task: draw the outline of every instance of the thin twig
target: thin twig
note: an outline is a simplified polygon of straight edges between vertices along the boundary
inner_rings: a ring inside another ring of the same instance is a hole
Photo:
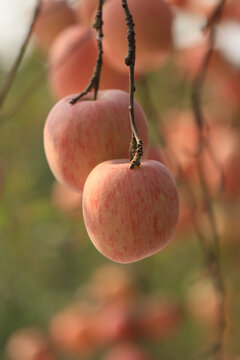
[[[50,65],[44,66],[43,70],[38,75],[31,85],[25,90],[19,98],[10,109],[7,109],[4,113],[0,115],[0,122],[6,121],[13,116],[20,110],[22,109],[35,93],[39,86],[43,81],[43,77],[46,76],[46,72],[51,72],[53,66],[56,72],[57,71],[63,66],[70,56],[74,55],[74,52],[78,50],[79,46],[89,37],[90,39],[91,35],[90,33],[91,32],[87,33],[86,37],[80,39],[73,45],[69,48],[67,53],[62,56],[59,60],[54,66]]]
[[[206,180],[203,168],[204,166],[204,160],[202,154],[203,149],[207,143],[204,139],[203,131],[205,123],[202,112],[201,105],[201,98],[204,81],[215,43],[215,37],[216,29],[214,24],[222,11],[225,1],[226,0],[221,0],[209,18],[204,28],[205,29],[209,29],[209,46],[201,67],[193,82],[192,93],[192,106],[196,122],[199,128],[200,134],[199,155],[197,160],[198,170],[198,174],[206,206],[206,210],[212,234],[211,235],[212,242],[206,249],[205,257],[209,267],[210,274],[220,299],[218,309],[218,313],[216,337],[216,342],[211,348],[207,355],[209,357],[214,355],[219,360],[223,359],[223,338],[226,325],[225,322],[225,308],[224,304],[225,300],[225,292],[222,271],[220,261],[220,250],[219,237],[217,231],[216,222],[213,209],[211,196],[207,185],[206,184]]]
[[[125,63],[129,68],[129,84],[130,88],[129,93],[130,98],[129,103],[129,108],[130,120],[132,132],[132,139],[131,139],[129,152],[130,156],[130,170],[140,166],[140,162],[143,151],[143,141],[139,138],[136,124],[134,114],[134,102],[135,82],[134,78],[135,58],[135,50],[136,48],[135,43],[135,39],[134,24],[133,19],[128,7],[127,0],[122,0],[122,6],[125,12],[126,17],[128,46],[127,55],[125,59]]]
[[[225,4],[225,0],[220,0],[216,7],[211,14],[208,19],[202,30],[204,31],[205,30],[211,29],[213,25],[214,25],[216,21],[219,21],[220,17],[221,17],[223,8]]]
[[[201,97],[203,86],[205,80],[208,67],[214,47],[215,39],[215,28],[213,28],[210,34],[209,43],[209,45],[207,51],[200,68],[198,73],[193,81],[192,92],[192,103],[197,124],[201,131],[202,133],[203,128],[204,120],[201,107]]]
[[[6,98],[9,91],[13,82],[17,71],[20,65],[28,45],[30,38],[32,34],[33,28],[40,11],[41,0],[38,0],[34,11],[32,20],[29,29],[23,42],[19,52],[16,59],[1,88],[0,93],[0,108]]]
[[[102,56],[103,52],[102,43],[103,33],[102,26],[103,28],[102,12],[103,4],[105,0],[99,0],[98,10],[97,11],[95,21],[93,27],[94,28],[96,29],[97,33],[98,53],[95,66],[93,72],[92,76],[90,79],[88,86],[77,96],[70,101],[70,104],[74,104],[81,98],[89,92],[93,87],[94,91],[94,100],[98,99],[97,98],[97,94],[99,87],[101,73],[102,67]]]

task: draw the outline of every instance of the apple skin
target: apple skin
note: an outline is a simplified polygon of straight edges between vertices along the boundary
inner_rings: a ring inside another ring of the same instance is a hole
[[[131,137],[131,131],[128,106],[129,106],[129,94],[120,90],[107,90],[98,92],[98,99],[93,101],[93,93],[88,94],[72,106],[69,102],[75,95],[68,96],[59,101],[51,110],[46,121],[44,129],[44,143],[45,153],[50,167],[57,180],[62,184],[68,186],[74,190],[81,192],[87,177],[90,172],[97,164],[110,159],[125,158],[129,156],[129,145]],[[140,137],[144,143],[144,152],[147,157],[149,139],[147,122],[143,110],[137,101],[135,101],[135,117]]]
[[[66,1],[47,0],[43,0],[41,4],[40,13],[34,25],[34,32],[35,40],[37,44],[43,51],[47,52],[51,46],[54,40],[58,35],[62,31],[66,28],[76,23],[75,15],[71,7],[67,3]]]
[[[178,303],[171,297],[167,295],[161,294],[155,294],[151,296],[144,297],[137,307],[138,313],[137,320],[138,318],[138,327],[139,333],[142,338],[148,338],[152,340],[157,340],[169,338],[173,335],[180,326],[182,322],[183,316],[182,311]]]
[[[55,356],[52,351],[51,346],[47,338],[43,332],[39,328],[34,326],[35,327],[27,327],[21,328],[13,332],[7,341],[5,351],[8,359],[13,360],[55,360]]]
[[[129,169],[129,163],[127,159],[105,161],[95,167],[88,177],[85,184],[82,198],[83,214],[86,228],[90,238],[97,249],[106,257],[116,262],[123,263],[130,263],[135,262],[156,253],[168,244],[174,233],[177,223],[179,211],[179,203],[177,187],[173,178],[166,166],[159,162],[152,160],[143,160],[140,167],[132,170]]]
[[[87,26],[91,26],[93,25],[94,17],[96,14],[99,2],[98,0],[81,0],[77,2],[75,9],[75,14],[80,23],[86,24]]]
[[[91,331],[89,323],[89,319],[91,319],[92,315],[92,310],[84,303],[78,302],[80,303],[73,304],[62,310],[55,315],[54,315],[49,324],[49,333],[51,341],[54,345],[57,348],[64,353],[73,355],[79,353],[83,354],[87,354],[91,353],[93,346],[91,338]]]
[[[149,355],[142,350],[137,344],[130,342],[121,342],[117,344],[116,344],[111,348],[103,355],[102,360],[149,360],[151,359]]]
[[[52,186],[51,197],[52,204],[53,203],[57,209],[63,212],[68,213],[72,213],[76,212],[79,213],[79,207],[81,203],[81,194],[78,192],[73,191],[67,187],[60,184],[59,184],[56,180]]]
[[[135,73],[138,75],[144,74],[149,71],[155,70],[162,66],[168,58],[173,46],[172,32],[173,14],[171,7],[166,1],[160,0],[128,0],[128,5],[134,21],[136,37],[136,52]],[[104,28],[104,51],[107,60],[111,66],[124,73],[128,72],[128,68],[125,64],[124,60],[127,54],[127,31],[124,11],[120,0],[110,0],[104,6],[103,16]]]
[[[88,27],[83,25],[73,25],[61,32],[54,42],[49,53],[49,60],[48,83],[50,91],[54,98],[59,99],[68,95],[71,94],[83,91],[88,85],[94,69],[97,57],[97,50],[96,35],[94,31]],[[103,55],[103,62],[99,87],[101,90],[114,88],[123,90],[127,90],[129,85],[129,79],[128,74],[122,74],[118,72],[106,63],[104,53]]]

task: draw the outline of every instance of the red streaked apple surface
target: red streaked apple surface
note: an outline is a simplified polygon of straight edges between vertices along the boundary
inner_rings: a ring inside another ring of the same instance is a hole
[[[97,49],[96,36],[94,31],[88,27],[83,25],[73,25],[61,32],[54,42],[49,53],[48,83],[50,91],[54,98],[59,99],[70,94],[83,91],[88,85],[94,69],[97,57]],[[122,74],[118,72],[106,63],[104,54],[100,81],[99,86],[99,90],[110,89],[115,89],[127,90],[129,82],[128,74]]]
[[[119,90],[108,90],[104,91],[99,91],[97,100],[93,101],[93,93],[88,94],[72,106],[69,102],[75,95],[68,96],[59,101],[52,109],[49,114],[44,129],[44,146],[47,159],[50,167],[57,180],[76,191],[82,191],[86,179],[91,170],[98,164],[106,160],[121,158],[125,158],[129,156],[129,146],[131,138],[131,129],[129,117],[129,93]],[[135,100],[135,117],[140,137],[144,143],[144,151],[146,157],[147,155],[149,139],[147,121],[143,110],[139,103]]]
[[[168,169],[162,163],[152,160],[143,160],[140,167],[132,170],[129,169],[129,161],[125,159],[106,161],[95,167],[88,177],[84,186],[82,203],[83,205],[83,214],[86,228],[90,238],[97,249],[106,257],[114,261],[121,263],[129,263],[137,261],[156,253],[166,246],[171,239],[175,231],[177,223],[179,211],[179,201],[177,188],[173,177]]]

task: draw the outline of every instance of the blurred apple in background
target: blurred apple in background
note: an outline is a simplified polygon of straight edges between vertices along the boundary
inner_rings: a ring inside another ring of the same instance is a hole
[[[217,1],[219,0],[186,0],[185,5],[185,9],[190,12],[195,13],[202,15],[206,16],[204,17],[209,17],[219,2]]]
[[[90,306],[85,303],[79,302],[80,303],[73,304],[58,313],[50,320],[49,327],[49,335],[51,340],[57,349],[61,352],[68,354],[91,354],[93,350],[91,332],[89,322],[94,310]]]
[[[177,331],[182,323],[183,317],[182,311],[178,303],[172,298],[164,294],[160,295],[156,294],[151,296],[147,296],[139,301],[138,306],[138,313],[137,320],[140,337],[147,338],[154,340],[158,340],[170,337]]]
[[[169,150],[171,159],[179,164],[184,173],[184,177],[190,181],[198,187],[199,185],[198,164],[200,156],[202,159],[202,172],[209,190],[214,194],[220,191],[228,197],[239,194],[240,182],[238,168],[236,165],[239,161],[239,132],[229,125],[218,122],[209,114],[203,112],[204,122],[203,142],[205,143],[205,147],[200,152],[200,133],[192,112],[188,111],[183,111],[171,110],[163,116],[165,122],[164,131],[167,147]],[[208,121],[206,125],[205,121],[206,116]]]
[[[221,300],[220,295],[216,291],[211,279],[202,278],[191,284],[186,294],[186,300],[187,308],[191,316],[192,316],[198,321],[202,324],[209,326],[213,329],[216,324],[216,320],[218,316],[220,302]]]
[[[155,160],[161,162],[165,165],[167,166],[167,162],[166,155],[164,152],[164,149],[159,145],[150,145],[148,153],[148,159],[153,160]]]
[[[240,22],[240,10],[239,1],[237,0],[228,0],[224,6],[223,10],[222,15],[223,20]]]
[[[162,116],[164,126],[163,127],[163,131],[166,144],[171,163],[180,165],[183,170],[185,171],[195,159],[199,149],[200,135],[198,127],[194,119],[194,115],[190,110],[184,111],[172,108],[172,109],[164,113]]]
[[[136,283],[134,276],[129,270],[122,267],[116,264],[105,264],[95,270],[95,271],[92,275],[88,284],[88,291],[91,296],[101,304],[110,303],[117,301],[124,303],[131,303],[135,301],[138,291]]]
[[[129,340],[134,339],[138,337],[138,332],[137,323],[132,315],[133,313],[133,309],[135,304],[129,304],[120,300],[115,300],[114,302],[101,306],[89,322],[90,322],[91,332],[92,339],[94,344],[98,347],[104,347],[109,344],[124,340]]]
[[[171,7],[164,0],[129,0],[128,5],[134,20],[136,37],[136,59],[135,68],[136,74],[144,74],[149,71],[157,69],[163,65],[169,56],[172,49],[172,29],[173,15]],[[127,34],[124,11],[120,1],[116,0],[111,0],[106,3],[103,13],[104,29],[104,50],[107,62],[121,72],[127,73],[128,69],[124,62],[127,52],[127,42],[126,38]],[[152,19],[146,23],[146,19]]]
[[[49,62],[48,81],[50,89],[54,97],[59,99],[70,94],[81,92],[86,88],[93,73],[97,57],[96,38],[95,32],[86,26],[80,25],[77,25],[69,27],[58,36],[50,50],[49,57]],[[110,89],[114,88],[118,89],[127,90],[129,82],[128,75],[123,75],[112,69],[110,65],[106,63],[106,59],[103,54],[103,64],[100,81],[100,89]]]
[[[82,197],[80,193],[78,192],[73,191],[67,187],[62,185],[57,182],[53,182],[55,183],[52,185],[51,198],[51,199],[53,203],[60,211],[67,212],[72,212],[78,210],[81,212],[81,199]]]
[[[151,360],[152,358],[136,344],[128,342],[127,343],[123,342],[125,343],[120,343],[115,345],[108,350],[103,356],[101,359],[102,360]]]
[[[176,63],[178,68],[183,74],[191,79],[195,77],[198,73],[202,65],[203,65],[204,59],[209,49],[209,45],[208,40],[204,39],[195,43],[187,46],[182,47],[176,54]],[[207,73],[207,81],[210,81],[216,78],[224,77],[224,74],[228,73],[231,68],[230,64],[226,61],[218,50],[214,49],[211,55],[209,62]]]
[[[85,24],[89,26],[92,26],[94,22],[99,2],[98,0],[78,0],[75,5],[75,13],[76,17],[79,21],[81,23]],[[107,0],[105,0],[106,3]]]
[[[7,355],[10,360],[54,360],[55,358],[49,344],[47,337],[36,327],[25,327],[27,328],[22,328],[12,333],[7,342],[6,347],[6,351],[5,349]]]
[[[69,26],[74,24],[76,21],[74,13],[71,7],[63,0],[43,0],[40,9],[40,13],[34,26],[34,37],[37,44],[42,50],[48,51],[53,42],[59,33]]]

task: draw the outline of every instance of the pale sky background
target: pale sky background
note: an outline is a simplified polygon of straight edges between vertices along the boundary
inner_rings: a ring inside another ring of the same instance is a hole
[[[3,68],[8,68],[16,56],[31,21],[32,13],[37,0],[0,0],[0,63]],[[180,11],[176,18],[173,31],[176,47],[182,47],[187,46],[201,39],[201,27],[204,23],[204,18],[194,16]],[[221,26],[218,32],[217,47],[222,51],[223,51],[228,59],[240,67],[240,23],[229,22]]]

